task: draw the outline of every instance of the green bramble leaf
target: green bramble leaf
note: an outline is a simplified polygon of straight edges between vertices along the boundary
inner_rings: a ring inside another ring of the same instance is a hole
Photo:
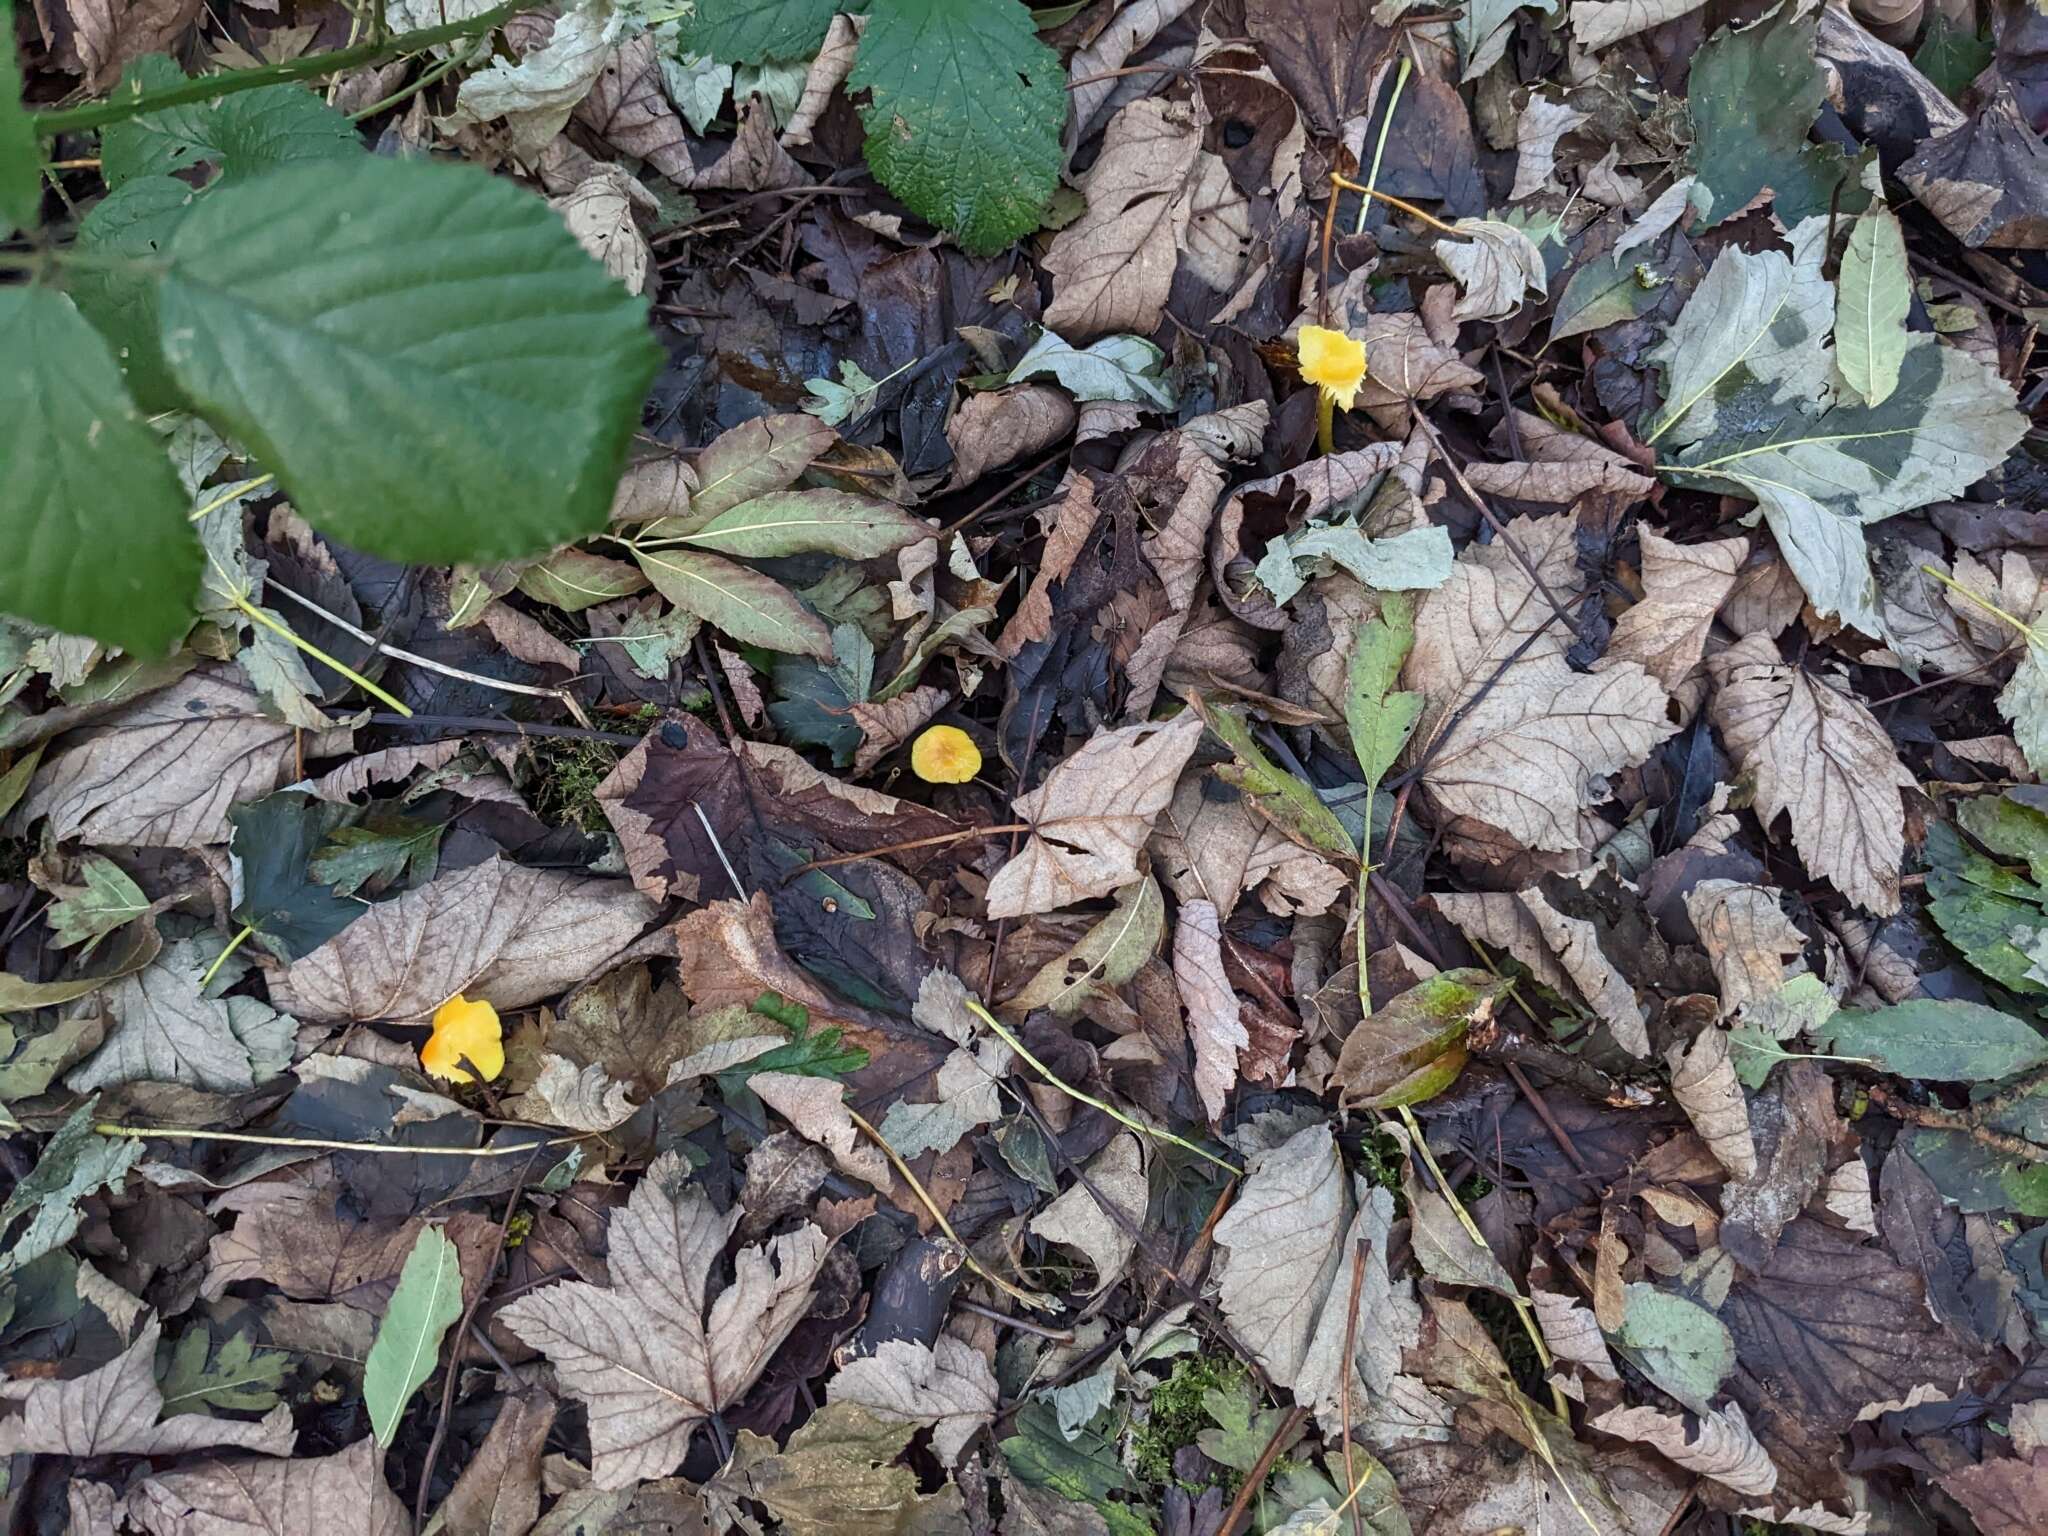
[[[190,627],[201,567],[200,547],[186,523],[187,504],[162,449],[124,388],[113,354],[64,293],[35,284],[0,289],[0,497],[0,541],[9,553],[0,563],[0,609],[67,633],[85,634],[145,657],[166,654]]]
[[[367,158],[296,165],[209,192],[171,235],[158,318],[171,376],[202,415],[273,471],[299,511],[318,528],[363,551],[414,564],[481,562],[538,554],[603,529],[628,441],[661,355],[646,331],[647,307],[606,276],[542,200],[470,166]]]
[[[120,257],[135,265],[90,266],[69,275],[67,287],[82,314],[109,341],[132,394],[143,409],[153,411],[176,408],[183,403],[164,361],[158,316],[160,278],[147,267],[162,262],[170,237],[195,204],[196,192],[184,182],[168,176],[145,176],[131,180],[102,198],[81,222],[76,248],[81,253]]]
[[[1966,1001],[1920,998],[1877,1010],[1845,1010],[1833,1016],[1821,1034],[1830,1053],[1872,1060],[1880,1070],[1902,1077],[1951,1082],[1993,1082],[2048,1063],[2048,1041],[2036,1027],[1997,1009]]]
[[[765,60],[804,59],[818,50],[835,12],[858,14],[866,8],[866,0],[696,0],[694,11],[679,21],[679,38],[684,52],[705,55],[722,64],[758,63]]]
[[[222,182],[245,178],[293,161],[359,157],[365,151],[355,124],[306,87],[282,84],[224,95],[207,102],[189,103],[109,124],[101,136],[102,171],[110,190],[141,176],[174,174],[206,161],[217,166]],[[187,77],[175,62],[163,54],[149,54],[129,62],[113,95],[116,100],[183,84]]]
[[[1425,701],[1419,693],[1397,690],[1400,671],[1414,642],[1412,599],[1391,592],[1381,598],[1379,616],[1355,630],[1345,711],[1351,740],[1367,783],[1376,787],[1393,765],[1414,730]]]
[[[886,0],[873,6],[846,89],[870,94],[862,113],[867,161],[881,181],[916,214],[953,233],[970,253],[988,255],[1035,228],[1058,183],[1068,91],[1058,56],[1034,33],[1030,12],[1015,0]]]
[[[0,239],[12,234],[15,229],[36,227],[42,198],[41,149],[23,102],[23,81],[17,56],[12,0],[0,0]]]

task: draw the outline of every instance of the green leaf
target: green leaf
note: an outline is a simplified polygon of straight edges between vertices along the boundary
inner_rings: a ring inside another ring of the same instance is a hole
[[[654,586],[672,603],[720,629],[735,640],[779,652],[828,659],[834,654],[831,631],[784,586],[759,572],[708,553],[684,549],[635,549],[635,559]]]
[[[12,1239],[11,1246],[0,1246],[0,1275],[6,1275],[65,1245],[84,1220],[77,1203],[103,1188],[118,1187],[145,1152],[140,1138],[103,1138],[92,1127],[97,1098],[82,1103],[44,1147],[34,1168],[17,1183],[0,1209],[0,1245],[4,1245],[23,1216],[30,1220]]]
[[[826,489],[772,493],[715,515],[683,537],[689,544],[727,555],[749,558],[769,558],[811,552],[833,553],[852,559],[872,559],[935,536],[932,527],[875,498]]]
[[[1218,1428],[1201,1430],[1195,1438],[1203,1454],[1219,1464],[1241,1473],[1249,1473],[1257,1464],[1288,1414],[1276,1408],[1260,1409],[1249,1382],[1241,1378],[1225,1386],[1207,1388],[1202,1395],[1202,1408]]]
[[[1075,349],[1051,329],[1045,329],[1007,376],[1009,384],[1045,374],[1053,377],[1078,401],[1112,400],[1136,403],[1170,411],[1177,401],[1171,384],[1157,376],[1165,355],[1156,345],[1139,336],[1119,335],[1101,338],[1084,349]]]
[[[1412,599],[1391,593],[1381,598],[1379,616],[1355,629],[1345,716],[1364,782],[1376,788],[1403,750],[1418,721],[1424,702],[1421,694],[1397,689],[1400,671],[1414,643]]]
[[[1251,798],[1257,811],[1274,823],[1284,835],[1308,848],[1355,862],[1359,852],[1341,823],[1312,787],[1275,766],[1254,742],[1240,708],[1204,700],[1199,707],[1206,726],[1232,752],[1236,763],[1217,767],[1216,774]]]
[[[435,1370],[443,1335],[462,1312],[462,1277],[455,1245],[436,1227],[423,1227],[406,1261],[364,1365],[363,1396],[378,1445],[389,1448],[393,1441],[409,1400]]]
[[[1980,795],[1964,801],[1957,807],[1957,821],[1992,854],[2023,862],[2032,876],[2032,887],[2020,884],[2038,900],[2048,901],[2048,840],[2048,800],[2040,789],[2029,786],[2009,790],[2001,795]]]
[[[1659,1387],[1697,1412],[1703,1412],[1736,1361],[1735,1346],[1727,1328],[1713,1313],[1692,1300],[1637,1281],[1626,1286],[1625,1320],[1611,1341]]]
[[[827,377],[815,377],[805,381],[806,394],[818,397],[801,402],[801,410],[829,425],[839,426],[873,408],[880,385],[852,360],[843,360],[838,364],[839,382]]]
[[[1148,875],[1116,892],[1115,908],[1067,951],[1041,967],[1010,1005],[1024,1011],[1043,1007],[1062,1017],[1076,1014],[1091,997],[1124,984],[1156,953],[1165,929],[1165,906],[1157,882]]]
[[[1915,999],[1887,1008],[1867,1011],[1847,1010],[1835,1014],[1819,1036],[1830,1053],[1874,1060],[1881,1070],[1903,1077],[1956,1082],[1994,1082],[2048,1062],[2048,1041],[2032,1025],[1992,1007],[1956,1000]]]
[[[1687,449],[1663,471],[1684,485],[1757,500],[1795,574],[1820,613],[1837,614],[1868,634],[1882,634],[1863,526],[1959,493],[1998,465],[2027,430],[2008,385],[1975,359],[1928,336],[1914,336],[1905,353],[1896,390],[1879,406],[1837,403],[1810,417],[1793,401],[1743,422],[1729,417],[1724,431]]]
[[[39,743],[21,757],[4,774],[0,774],[0,818],[4,818],[14,807],[25,793],[40,763],[45,743]]]
[[[39,222],[42,193],[42,152],[23,102],[23,82],[17,54],[12,0],[0,0],[0,239],[12,234],[17,229],[33,229]]]
[[[1995,701],[2000,712],[2012,725],[2014,738],[2035,773],[2048,776],[2048,608],[2034,622],[2023,629],[2025,647],[2012,676]]]
[[[298,85],[282,84],[229,94],[209,101],[177,106],[110,124],[101,135],[102,171],[110,190],[140,176],[178,173],[202,161],[218,164],[222,182],[241,179],[293,161],[358,157],[365,152],[356,126],[312,91]],[[148,54],[130,61],[114,94],[117,99],[181,84],[187,77],[175,62],[163,54]]]
[[[880,180],[916,214],[953,233],[970,253],[988,255],[1035,228],[1057,184],[1068,95],[1059,57],[1034,33],[1029,12],[1014,0],[889,0],[869,17],[846,89],[871,96],[862,110],[867,161]]]
[[[857,14],[866,8],[866,0],[696,0],[694,12],[682,16],[677,31],[683,51],[706,55],[722,64],[755,63],[768,59],[804,59],[818,51],[834,14],[841,11]]]
[[[294,1363],[291,1355],[282,1351],[255,1348],[249,1332],[235,1332],[214,1353],[210,1333],[204,1324],[195,1324],[177,1338],[158,1376],[164,1399],[163,1414],[190,1413],[208,1408],[239,1411],[266,1412],[277,1405],[284,1379]]]
[[[1111,1494],[1131,1488],[1131,1481],[1120,1460],[1114,1440],[1087,1427],[1070,1439],[1061,1430],[1054,1405],[1042,1396],[1029,1400],[1016,1417],[1016,1433],[999,1444],[1011,1474],[1028,1487],[1048,1489],[1070,1499],[1105,1506]]]
[[[1905,323],[1912,298],[1903,230],[1888,207],[1875,206],[1854,222],[1840,266],[1835,333],[1837,362],[1845,379],[1870,407],[1880,405],[1896,388],[1908,341]]]
[[[147,912],[151,903],[138,886],[112,859],[93,851],[80,856],[80,873],[83,884],[49,907],[45,914],[55,944],[60,947],[83,945],[79,958],[84,960],[105,936]]]
[[[812,416],[792,414],[751,420],[721,433],[696,458],[697,486],[690,494],[686,515],[656,525],[662,537],[691,532],[721,513],[794,484],[810,465],[837,441],[837,433]]]
[[[108,265],[80,269],[69,277],[69,289],[81,312],[111,343],[132,394],[145,410],[172,409],[183,404],[163,356],[159,320],[160,277],[145,266]],[[99,201],[80,224],[77,248],[81,253],[119,257],[136,264],[161,263],[172,234],[194,206],[194,190],[175,178],[157,176],[134,179]]]
[[[1323,561],[1350,574],[1366,586],[1382,592],[1433,589],[1443,584],[1452,571],[1453,552],[1448,530],[1434,525],[1409,530],[1387,537],[1373,539],[1354,525],[1312,526],[1293,536],[1273,536],[1254,573],[1278,605],[1289,601],[1305,584],[1304,570],[1296,562],[1306,562],[1305,570],[1312,574]]]
[[[173,234],[159,322],[172,375],[205,417],[272,469],[300,512],[322,530],[367,553],[410,563],[484,562],[540,553],[604,528],[625,449],[661,354],[646,332],[647,306],[606,277],[543,201],[471,166],[370,158],[289,167],[208,194]]]
[[[1702,230],[1735,215],[1768,189],[1779,221],[1788,228],[1814,215],[1860,213],[1871,200],[1855,175],[1865,156],[1854,163],[1837,147],[1807,141],[1825,94],[1824,78],[1815,57],[1816,19],[1786,6],[1752,27],[1719,31],[1695,56],[1686,95],[1695,132],[1690,166],[1698,178],[1695,196],[1709,194]]]
[[[380,882],[380,890],[402,883],[413,890],[431,880],[438,866],[439,845],[446,823],[413,819],[393,810],[372,806],[359,825],[335,828],[306,866],[311,878],[333,888],[338,897],[356,896],[372,879]]]
[[[1949,98],[1959,100],[1963,92],[1993,59],[1994,47],[1989,35],[1951,19],[1938,8],[1929,16],[1926,32],[1913,58],[1913,64]]]
[[[44,1094],[55,1079],[98,1048],[105,1035],[105,1019],[96,1012],[88,1010],[57,1021],[44,1031],[23,1037],[11,1026],[0,1023],[0,1105]]]
[[[299,959],[336,935],[367,910],[363,902],[343,899],[308,870],[314,855],[352,810],[296,791],[282,791],[234,808],[227,813],[233,826],[231,842],[239,898],[232,911],[233,919],[254,929],[257,938],[280,959]]]
[[[538,601],[570,613],[645,590],[648,584],[643,573],[630,565],[574,548],[562,550],[520,573],[516,590]]]
[[[144,656],[166,653],[188,630],[200,573],[201,551],[186,522],[186,503],[160,445],[129,398],[110,350],[63,294],[39,285],[0,289],[0,498],[0,609],[67,633],[85,634]]]
[[[869,1062],[869,1053],[863,1048],[841,1045],[842,1031],[836,1026],[821,1026],[812,1031],[806,1014],[804,1022],[797,1027],[789,1041],[753,1058],[728,1074],[721,1074],[721,1085],[729,1078],[742,1082],[759,1072],[776,1072],[797,1075],[842,1079],[864,1068]]]
[[[1665,286],[1661,281],[1644,281],[1647,264],[1608,255],[1585,264],[1573,272],[1555,306],[1550,341],[1555,341],[1638,317],[1656,305]]]
[[[1402,992],[1366,1017],[1346,1036],[1332,1080],[1340,1086],[1344,1106],[1382,1109],[1421,1102],[1443,1091],[1459,1075],[1468,1058],[1462,1042],[1472,1024],[1487,1019],[1507,984],[1481,969],[1468,968],[1439,973]]]

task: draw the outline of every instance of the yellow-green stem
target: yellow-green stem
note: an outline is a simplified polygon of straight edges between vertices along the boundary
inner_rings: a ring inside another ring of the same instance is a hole
[[[195,524],[217,509],[275,480],[274,474],[266,473],[224,488],[213,497],[188,514],[188,521]]]
[[[1319,452],[1326,457],[1333,453],[1334,414],[1334,397],[1328,389],[1319,388],[1317,402],[1317,439]]]
[[[247,598],[238,595],[234,600],[236,608],[252,621],[278,635],[313,659],[333,670],[400,715],[409,718],[414,713],[408,706],[356,671],[299,636],[287,626],[251,603]]]
[[[1076,1101],[1097,1109],[1133,1132],[1175,1145],[1236,1176],[1241,1176],[1243,1170],[1192,1142],[1171,1133],[1154,1128],[1124,1113],[1108,1103],[1071,1086],[1033,1055],[1021,1041],[978,1002],[969,997],[967,1006],[1007,1045],[1055,1089]]]
[[[1391,93],[1386,114],[1381,123],[1371,167],[1354,226],[1354,235],[1361,234],[1364,230],[1371,201],[1376,189],[1389,129],[1407,80],[1412,70],[1412,60],[1404,53],[1399,62],[1395,84]]]
[[[1964,598],[2010,626],[2031,643],[2041,639],[2032,626],[1931,565],[1922,565],[1921,570]]]
[[[255,931],[252,924],[245,924],[209,966],[199,980],[199,990],[203,993],[225,962]]]

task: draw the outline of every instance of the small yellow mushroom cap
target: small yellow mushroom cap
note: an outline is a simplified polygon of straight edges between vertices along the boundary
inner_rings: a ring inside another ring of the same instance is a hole
[[[978,774],[982,765],[981,753],[969,735],[957,727],[939,724],[926,729],[913,743],[911,757],[913,772],[925,782],[951,784],[968,782]]]
[[[1316,385],[1344,409],[1350,410],[1367,371],[1365,343],[1337,330],[1307,324],[1299,329],[1297,346],[1300,374],[1304,381]]]
[[[481,1072],[485,1081],[495,1080],[501,1074],[505,1061],[500,1020],[494,1007],[486,1000],[470,1001],[459,993],[440,1006],[433,1018],[433,1033],[420,1052],[422,1066],[432,1077],[463,1084],[474,1079],[460,1064],[465,1058]]]

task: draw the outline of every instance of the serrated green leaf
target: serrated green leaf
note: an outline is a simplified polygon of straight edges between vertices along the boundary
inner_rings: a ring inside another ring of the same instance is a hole
[[[177,1338],[160,1373],[159,1386],[164,1398],[163,1414],[189,1413],[212,1409],[265,1412],[277,1405],[285,1376],[292,1367],[292,1356],[282,1351],[255,1348],[250,1333],[237,1331],[213,1352],[211,1334],[203,1324],[194,1324]]]
[[[145,1151],[141,1139],[101,1137],[92,1127],[97,1098],[84,1102],[44,1146],[34,1168],[14,1186],[0,1211],[0,1250],[0,1277],[9,1274],[67,1243],[83,1221],[78,1202],[105,1187],[117,1187]],[[28,1225],[17,1229],[16,1223],[26,1216]]]
[[[17,54],[12,0],[0,0],[0,238],[38,224],[42,197],[41,150],[23,102],[23,81]]]
[[[309,872],[310,861],[336,828],[352,814],[350,808],[294,791],[282,791],[230,809],[231,849],[237,871],[238,899],[231,913],[235,920],[252,928],[258,940],[280,958],[289,961],[304,956],[343,930],[367,909],[364,903],[343,899]]]
[[[770,558],[810,552],[832,553],[853,559],[871,559],[935,536],[933,528],[880,499],[827,489],[770,493],[715,515],[682,537],[691,545],[738,558]]]
[[[1216,768],[1218,776],[1250,797],[1257,811],[1291,839],[1311,849],[1353,861],[1359,854],[1344,826],[1311,786],[1275,766],[1254,742],[1242,713],[1237,707],[1204,700],[1200,706],[1203,722],[1231,751],[1236,762]]]
[[[1815,607],[1875,636],[1882,634],[1863,526],[1959,493],[1996,466],[2025,433],[2027,424],[2006,384],[1972,357],[1926,336],[1914,336],[1905,353],[1897,387],[1881,406],[1836,403],[1811,417],[1790,400],[1745,422],[1724,414],[1725,430],[1692,446],[1661,468],[1681,484],[1757,500],[1788,561]]]
[[[1994,1008],[1958,1000],[1914,999],[1882,1010],[1844,1010],[1831,1018],[1822,1037],[1831,1053],[1873,1060],[1881,1070],[1903,1077],[1954,1082],[1993,1082],[2048,1062],[2048,1042],[2034,1026]]]
[[[166,653],[189,627],[200,574],[201,551],[186,522],[186,503],[162,449],[125,390],[113,355],[67,297],[45,286],[0,288],[0,535],[0,609],[67,633],[85,634],[144,656]]]
[[[1016,1433],[999,1443],[1011,1474],[1028,1487],[1048,1489],[1070,1499],[1110,1508],[1109,1495],[1132,1486],[1111,1438],[1086,1427],[1069,1440],[1060,1427],[1055,1406],[1044,1397],[1030,1399],[1015,1418]]]
[[[386,886],[403,882],[414,890],[432,878],[438,864],[439,845],[446,823],[416,820],[398,812],[373,807],[359,825],[334,829],[306,867],[313,879],[332,887],[337,897],[355,896],[370,880],[381,880]]]
[[[989,255],[1035,228],[1058,182],[1068,92],[1058,56],[1035,35],[1029,12],[1014,0],[890,0],[871,13],[846,88],[871,96],[861,111],[867,161],[883,184],[921,217],[952,232],[970,253]]]
[[[870,1059],[866,1049],[841,1044],[842,1031],[836,1026],[822,1026],[811,1030],[807,1015],[790,1040],[720,1076],[721,1086],[729,1082],[742,1083],[759,1071],[842,1079],[864,1068]]]
[[[181,105],[110,124],[101,135],[102,171],[110,190],[140,176],[174,174],[204,161],[217,164],[222,182],[244,178],[297,160],[323,160],[358,157],[365,151],[355,125],[307,87],[283,84],[227,94],[209,101]],[[148,54],[129,62],[115,91],[116,99],[182,84],[187,77],[175,62],[163,54]]]
[[[424,1227],[407,1258],[364,1365],[363,1396],[378,1445],[390,1447],[411,1397],[434,1372],[443,1336],[462,1311],[462,1277],[455,1245],[436,1227]]]
[[[1321,561],[1344,571],[1372,589],[1385,592],[1435,589],[1449,578],[1454,560],[1448,529],[1433,525],[1373,539],[1354,525],[1312,526],[1293,536],[1274,536],[1255,568],[1255,575],[1277,604],[1285,604],[1305,585],[1304,569],[1312,573]],[[1296,562],[1311,562],[1300,568]]]
[[[1916,68],[1952,100],[1959,100],[1963,92],[1993,59],[1994,49],[1991,38],[1971,25],[1956,22],[1938,7],[1928,18],[1926,31],[1912,61]]]
[[[86,959],[102,938],[148,911],[151,903],[134,881],[110,857],[88,850],[80,856],[81,885],[48,908],[45,915],[54,943],[60,947],[84,946],[78,959]]]
[[[1911,304],[1910,278],[1902,228],[1890,210],[1879,205],[1859,217],[1853,225],[1840,266],[1835,334],[1837,362],[1845,379],[1870,407],[1880,405],[1896,388],[1909,337],[1904,324]]]
[[[1378,616],[1355,630],[1348,679],[1346,717],[1351,741],[1366,784],[1377,786],[1403,750],[1419,718],[1424,701],[1420,693],[1397,690],[1400,671],[1414,642],[1412,600],[1390,593],[1382,597]]]
[[[2014,738],[2037,775],[2048,776],[2048,605],[2024,631],[2025,648],[2008,683],[1995,700],[2000,712],[2012,725]]]
[[[783,653],[829,659],[833,653],[831,631],[784,586],[757,571],[703,551],[683,549],[635,550],[635,559],[654,586],[672,603],[722,630],[733,639]]]
[[[1709,201],[1699,228],[1709,228],[1737,214],[1768,189],[1779,221],[1788,228],[1813,215],[1860,213],[1870,201],[1856,174],[1868,154],[1852,162],[1838,147],[1808,142],[1825,93],[1824,78],[1815,57],[1816,18],[1786,6],[1751,27],[1722,29],[1694,57],[1687,87],[1687,102],[1695,131],[1690,165]]]
[[[182,403],[163,357],[158,308],[161,282],[148,264],[161,263],[172,234],[194,205],[194,190],[175,178],[156,176],[132,180],[99,201],[81,222],[77,244],[79,252],[124,258],[131,263],[84,267],[69,277],[69,289],[81,312],[107,340],[137,402],[148,411],[176,408]]]
[[[202,414],[273,470],[305,518],[353,547],[394,560],[430,564],[510,559],[543,552],[604,528],[627,442],[661,354],[646,332],[646,306],[609,279],[541,200],[470,166],[368,158],[294,166],[209,193],[172,235],[158,321],[172,375]]]
[[[1550,338],[1552,342],[1640,316],[1658,303],[1665,284],[1643,281],[1638,262],[1608,255],[1575,269],[1555,305]]]
[[[694,12],[681,18],[678,31],[684,51],[706,55],[723,64],[756,63],[768,59],[789,60],[806,58],[817,51],[836,12],[858,14],[866,9],[866,0],[696,0]]]

